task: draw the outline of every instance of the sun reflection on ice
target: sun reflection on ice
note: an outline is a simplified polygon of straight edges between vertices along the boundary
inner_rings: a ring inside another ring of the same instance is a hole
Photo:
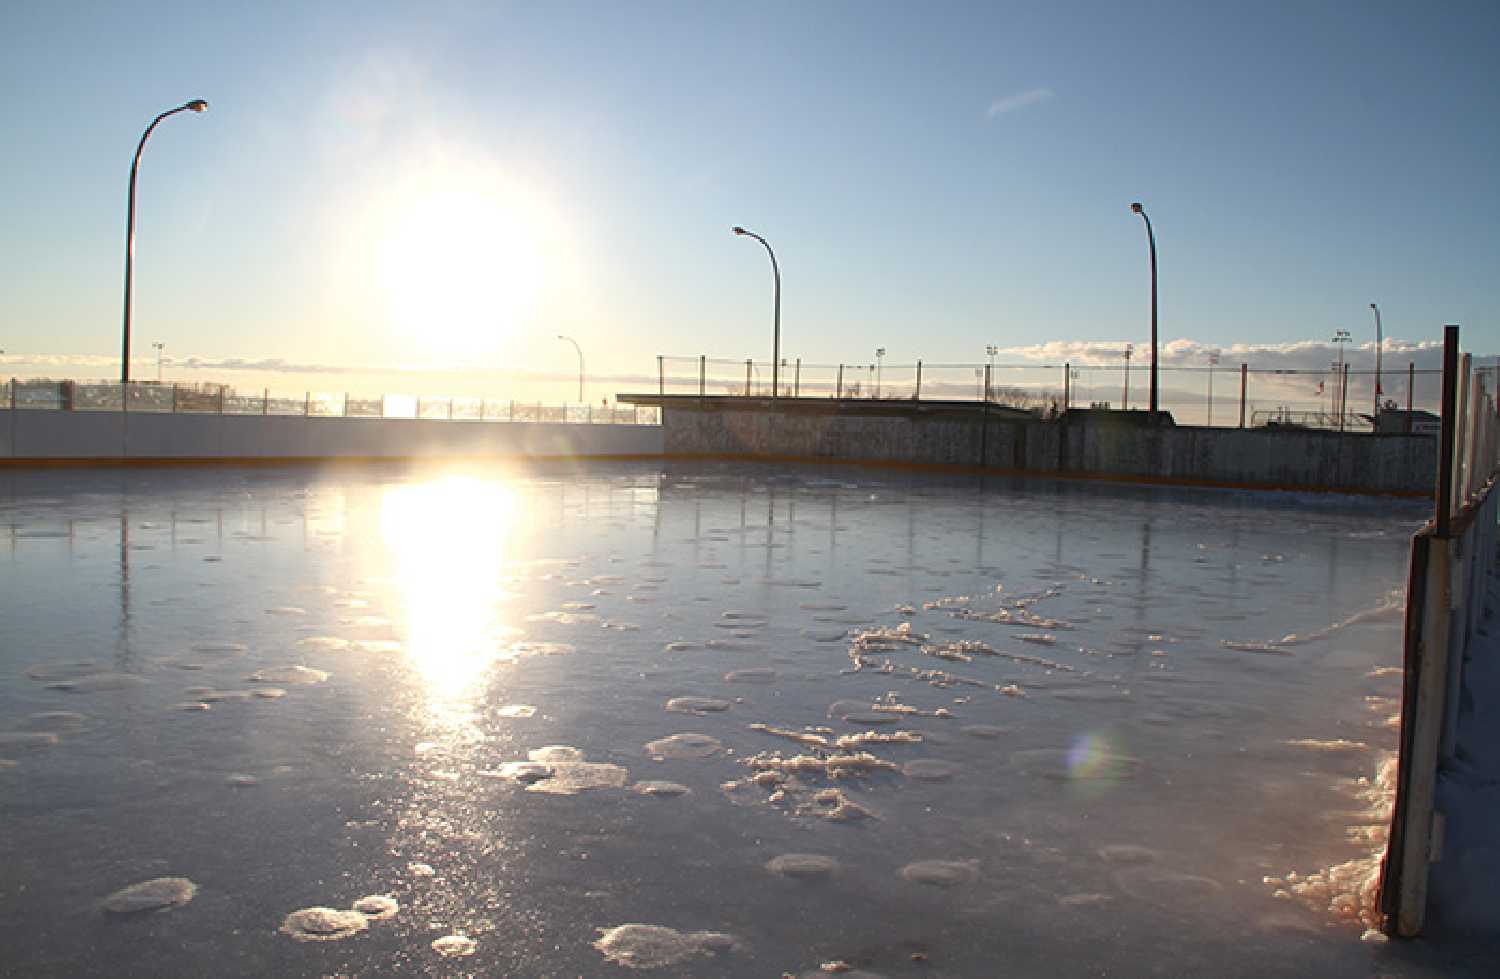
[[[431,709],[455,723],[470,706],[475,683],[500,656],[503,641],[518,632],[507,624],[500,603],[509,595],[497,584],[515,542],[517,526],[524,513],[518,494],[504,483],[450,475],[433,481],[388,487],[381,501],[381,533],[392,562],[396,597],[404,607],[407,660],[427,687]]]

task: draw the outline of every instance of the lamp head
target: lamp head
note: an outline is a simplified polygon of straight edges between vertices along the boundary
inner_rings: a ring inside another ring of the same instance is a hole
[[[732,230],[734,234],[739,235],[746,235],[747,233],[743,227],[739,226],[734,226]]]
[[[185,107],[189,110],[195,113],[202,113],[208,109],[208,101],[201,99],[196,99],[186,103]]]
[[[1372,310],[1376,310],[1377,308],[1377,304],[1373,303],[1368,304]]]
[[[1130,205],[1131,210],[1135,213],[1139,214],[1143,213],[1143,203],[1135,202]]]

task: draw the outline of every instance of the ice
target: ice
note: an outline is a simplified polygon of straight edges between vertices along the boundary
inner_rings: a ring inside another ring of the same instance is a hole
[[[6,886],[20,896],[0,919],[7,968],[19,974],[215,974],[383,974],[634,975],[595,947],[593,926],[637,922],[684,936],[729,931],[745,940],[738,953],[699,951],[645,975],[771,976],[845,963],[849,975],[1213,974],[1226,961],[1267,976],[1476,975],[1472,963],[1361,945],[1363,888],[1385,829],[1371,799],[1400,699],[1400,619],[1378,609],[1407,573],[1405,537],[1420,521],[1403,502],[1289,501],[1267,496],[935,474],[730,465],[568,462],[531,469],[455,460],[435,466],[12,472],[0,499],[12,523],[69,518],[77,530],[65,549],[14,548],[0,595],[0,732],[58,736],[0,774]],[[186,872],[205,888],[185,910],[82,932],[56,924],[117,885]],[[399,900],[399,914],[331,944],[302,945],[272,932],[291,908],[327,904],[330,915],[375,910],[361,895]],[[142,678],[126,690],[71,699],[43,685],[113,673]],[[158,525],[149,559],[118,546],[124,511]],[[1288,638],[1308,640],[1270,656],[1229,650],[1219,643]],[[333,674],[318,685],[274,679],[289,664]],[[167,547],[188,518],[210,548]],[[447,938],[473,955],[448,960],[427,944]],[[71,707],[86,719],[30,720],[39,712]],[[203,566],[220,525],[225,563]]]
[[[159,877],[128,886],[109,895],[101,902],[104,910],[118,914],[132,914],[147,911],[162,911],[191,902],[199,887],[192,881],[182,877]]]
[[[635,969],[653,969],[675,964],[700,956],[708,956],[731,950],[738,945],[732,936],[715,932],[699,932],[685,933],[663,926],[631,923],[600,930],[602,935],[593,945],[612,964]]]

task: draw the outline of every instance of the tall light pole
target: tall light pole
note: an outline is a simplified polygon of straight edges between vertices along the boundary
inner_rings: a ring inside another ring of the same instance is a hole
[[[761,243],[769,254],[772,266],[775,286],[774,303],[773,350],[772,367],[772,398],[778,397],[778,367],[780,361],[779,346],[780,279],[779,268],[775,254],[768,242],[761,236],[740,226],[736,226],[732,229],[734,234],[753,238]]]
[[[157,352],[157,383],[160,384],[162,380],[162,355],[165,346],[164,342],[153,342],[152,346]]]
[[[1152,306],[1151,315],[1150,405],[1149,410],[1153,418],[1158,410],[1158,310],[1157,261],[1154,234],[1150,220],[1141,203],[1131,203],[1131,210],[1143,218],[1147,230],[1150,253]]]
[[[1125,368],[1124,377],[1123,410],[1129,411],[1129,393],[1130,371],[1130,364],[1133,351],[1133,344],[1127,344],[1124,353]]]
[[[876,349],[877,362],[876,387],[875,397],[879,399],[881,395],[883,367],[883,358],[886,353],[886,348],[882,347]]]
[[[1370,302],[1370,308],[1374,312],[1376,325],[1376,367],[1374,393],[1374,413],[1372,420],[1378,428],[1378,417],[1380,412],[1382,391],[1381,376],[1383,345],[1383,336],[1381,318],[1377,304]]]
[[[572,344],[577,352],[579,364],[579,386],[578,403],[584,404],[584,357],[580,347],[576,340],[568,336],[562,335],[557,335],[557,339],[566,341]]]
[[[134,156],[130,172],[128,203],[126,260],[125,271],[121,383],[128,386],[130,378],[130,348],[133,277],[133,262],[135,247],[136,186],[138,169],[144,147],[154,128],[165,118],[184,111],[199,113],[206,111],[209,105],[205,100],[195,99],[159,114],[144,131]]]

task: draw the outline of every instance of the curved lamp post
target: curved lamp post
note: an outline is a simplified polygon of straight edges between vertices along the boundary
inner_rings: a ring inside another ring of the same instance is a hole
[[[1137,202],[1130,205],[1132,211],[1143,217],[1147,231],[1150,251],[1152,308],[1151,315],[1150,409],[1150,414],[1154,417],[1158,410],[1158,309],[1157,286],[1157,263],[1154,233],[1150,220],[1141,203]]]
[[[578,400],[580,404],[584,403],[584,357],[580,347],[576,340],[568,336],[562,335],[557,335],[557,339],[569,342],[574,346],[578,356],[579,364],[579,389]]]
[[[131,166],[129,187],[124,298],[121,383],[127,386],[130,380],[130,345],[133,275],[133,260],[135,248],[136,179],[140,160],[147,140],[156,126],[165,118],[184,111],[199,113],[206,111],[208,107],[207,100],[195,99],[160,114],[148,125],[140,140]]]
[[[734,234],[753,238],[761,243],[767,251],[772,264],[775,285],[772,374],[772,398],[779,397],[778,367],[780,362],[779,347],[780,277],[778,264],[773,249],[763,237],[740,226],[736,226],[732,229]]]

